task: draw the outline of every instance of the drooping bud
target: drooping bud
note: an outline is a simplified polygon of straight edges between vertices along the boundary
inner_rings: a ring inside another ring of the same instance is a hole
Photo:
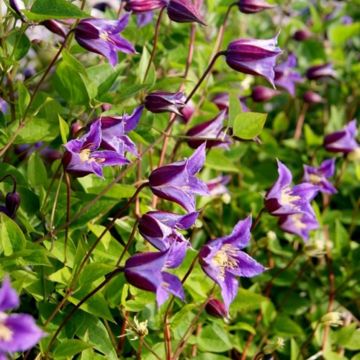
[[[356,139],[357,133],[357,129],[356,120],[353,120],[347,124],[344,128],[338,131],[329,134],[325,136],[324,141],[324,146],[327,151],[332,152],[340,152],[346,154],[350,153],[357,149],[360,145],[357,143]]]
[[[21,201],[19,193],[15,192],[11,192],[6,195],[5,204],[8,216],[12,218],[14,218],[18,209],[20,205],[20,201]]]
[[[261,76],[268,80],[274,87],[275,71],[274,71],[277,56],[281,53],[281,49],[277,47],[277,40],[278,34],[275,37],[267,40],[255,39],[239,39],[234,41],[229,44],[225,54],[227,64],[234,70],[247,74]]]
[[[195,111],[195,107],[193,102],[191,100],[180,110],[181,114],[180,119],[187,124],[191,119]]]
[[[311,67],[307,70],[306,75],[309,80],[317,80],[326,77],[336,77],[336,74],[332,66],[332,64],[328,63]]]
[[[274,97],[280,94],[281,92],[277,90],[263,86],[255,86],[252,91],[251,98],[252,96],[253,101],[258,102],[264,102],[268,101]]]
[[[264,10],[273,8],[274,6],[264,1],[260,0],[239,0],[237,5],[238,5],[240,11],[247,14],[252,14],[260,12]]]
[[[14,10],[17,15],[23,20],[25,20],[24,16],[21,11],[25,9],[25,6],[22,0],[9,0],[9,4],[12,9],[13,10]]]
[[[206,25],[202,19],[197,8],[193,4],[191,0],[170,0],[167,6],[167,10],[169,18],[173,21],[181,23],[196,22],[201,24]]]
[[[144,105],[147,110],[154,113],[171,112],[176,114],[182,116],[181,110],[185,107],[186,95],[182,92],[173,93],[167,92],[158,91],[150,94],[146,96]]]
[[[227,318],[228,314],[224,304],[223,302],[217,299],[213,298],[211,298],[207,303],[205,309],[208,314],[215,317],[220,318]]]
[[[125,10],[128,11],[132,11],[136,13],[152,11],[153,10],[161,8],[165,6],[166,6],[167,2],[166,0],[126,0]]]
[[[323,98],[318,94],[314,92],[309,90],[304,93],[303,98],[304,101],[309,104],[318,104],[323,103],[325,102],[324,98]]]
[[[66,37],[66,33],[67,33],[66,29],[57,21],[53,20],[46,20],[42,22],[41,21],[41,25],[45,26],[47,29],[53,33],[58,35],[64,38]]]
[[[293,39],[300,42],[303,41],[305,41],[312,37],[312,33],[307,29],[299,29],[301,30],[297,30],[293,35]]]

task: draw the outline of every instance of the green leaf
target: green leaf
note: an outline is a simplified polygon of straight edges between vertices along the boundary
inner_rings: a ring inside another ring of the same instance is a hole
[[[19,82],[18,85],[18,105],[20,119],[21,117],[22,119],[25,113],[26,109],[30,102],[30,95],[28,90],[22,82]]]
[[[238,114],[234,120],[233,127],[233,131],[234,135],[242,139],[249,140],[253,139],[261,133],[266,122],[267,114],[250,112],[244,112],[239,114]]]
[[[248,311],[258,309],[259,309],[262,303],[267,301],[268,299],[262,295],[258,294],[246,289],[239,289],[238,293],[234,301],[231,306],[231,310],[234,311],[243,311],[241,312]]]
[[[3,213],[0,213],[0,253],[3,252],[5,256],[10,256],[16,251],[21,251],[25,246],[26,240],[24,235],[20,228],[13,220]]]
[[[334,25],[329,28],[329,38],[332,43],[336,46],[343,46],[348,39],[358,36],[360,33],[360,22],[355,22],[357,23],[342,25],[344,24],[338,24]]]
[[[241,105],[239,99],[238,95],[230,94],[229,99],[229,126],[233,126],[234,123],[237,116],[243,113]]]
[[[69,131],[69,126],[65,120],[59,115],[59,125],[60,133],[62,141],[64,144],[67,143],[68,140],[67,139],[69,135],[70,129]]]
[[[68,340],[66,340],[62,342],[55,348],[54,355],[56,359],[59,358],[64,358],[71,357],[81,352],[86,349],[87,349],[93,346],[92,345],[80,340],[72,339]]]
[[[33,153],[29,158],[27,171],[29,182],[32,187],[45,186],[47,182],[47,173],[46,168],[43,162],[40,157],[38,153]]]
[[[300,350],[299,346],[294,338],[292,338],[291,341],[291,359],[289,360],[301,360],[302,358],[301,353],[300,355]]]
[[[31,20],[38,21],[53,19],[76,19],[85,18],[90,16],[84,12],[70,2],[66,0],[35,0],[32,7],[31,6],[31,11],[24,11],[25,16]]]
[[[205,326],[200,335],[198,339],[198,344],[200,349],[204,351],[217,352],[222,352],[230,350],[233,347],[228,334],[224,329],[216,324],[214,323],[210,326]]]
[[[14,59],[18,61],[19,60],[23,58],[28,52],[30,48],[31,44],[31,43],[27,36],[22,32],[23,30],[21,29],[19,30],[14,31],[8,36],[7,41],[8,46],[9,44],[9,50],[8,48],[9,53],[13,53]]]
[[[302,336],[303,334],[302,328],[293,320],[288,317],[284,315],[279,315],[276,319],[274,325],[274,331],[280,336],[286,337],[295,336]]]
[[[236,165],[227,157],[225,152],[223,150],[219,149],[212,149],[212,150],[208,155],[206,159],[206,166],[212,169],[221,171],[232,172],[236,172],[236,173],[240,171],[240,168]]]

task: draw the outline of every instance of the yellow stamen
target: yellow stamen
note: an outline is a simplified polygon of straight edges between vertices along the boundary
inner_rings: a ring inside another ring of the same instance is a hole
[[[280,200],[280,204],[283,205],[294,205],[294,201],[295,202],[301,199],[300,196],[294,195],[291,194],[291,188],[287,187],[281,190]]]
[[[302,214],[292,214],[291,217],[293,221],[294,225],[297,229],[304,229],[306,228],[306,224],[302,222]]]
[[[101,32],[99,36],[102,40],[107,41],[109,41],[110,40],[109,35],[107,32]]]
[[[11,341],[11,340],[13,336],[13,332],[2,322],[0,322],[0,341],[8,342]]]
[[[224,244],[212,259],[212,262],[215,267],[218,268],[219,272],[219,278],[222,280],[226,279],[225,278],[225,271],[229,269],[233,269],[237,267],[237,263],[236,256],[237,256],[239,251],[233,245],[229,244]]]
[[[310,174],[309,179],[311,183],[315,184],[319,184],[322,180],[323,179],[319,176],[315,174]]]

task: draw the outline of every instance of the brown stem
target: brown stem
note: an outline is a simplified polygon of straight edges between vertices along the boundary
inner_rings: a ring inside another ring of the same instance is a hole
[[[253,223],[252,222],[251,231],[253,231],[255,229],[260,221],[262,215],[265,211],[267,209],[263,208],[259,211],[259,212]]]
[[[155,56],[157,45],[159,34],[160,27],[162,16],[166,7],[162,7],[159,13],[159,15],[156,23],[155,30],[154,39],[152,51],[150,57],[145,73],[145,74],[143,79],[144,83],[148,75],[150,68]]]
[[[141,358],[143,344],[144,338],[143,336],[140,336],[139,341],[138,349],[137,354],[136,356],[137,360],[141,360],[142,356]]]
[[[126,244],[126,245],[123,250],[116,264],[116,266],[119,266],[124,256],[128,250],[130,246],[131,245],[133,240],[134,240],[137,229],[137,226],[139,221],[137,220],[136,220],[133,226],[132,231]]]
[[[231,10],[234,6],[238,5],[238,2],[233,2],[235,3],[230,4],[226,12],[224,17],[223,22],[219,29],[217,38],[215,43],[214,50],[212,54],[212,56],[213,58],[220,49],[222,45],[224,34],[226,26]]]
[[[49,352],[57,337],[61,331],[68,322],[79,308],[88,300],[104,287],[105,285],[109,283],[111,279],[115,277],[117,275],[123,272],[124,268],[123,267],[119,267],[114,270],[106,276],[105,280],[101,283],[93,290],[87,295],[77,304],[75,306],[63,320],[53,335],[48,344],[47,350],[46,350],[44,355],[46,356]]]
[[[308,111],[309,105],[306,103],[304,103],[304,104],[297,120],[296,127],[294,135],[294,139],[298,141],[301,137],[304,123],[307,111]]]
[[[217,59],[221,56],[226,54],[226,51],[221,51],[217,53],[210,62],[210,63],[205,71],[193,89],[186,99],[185,103],[188,103],[196,92],[206,77],[212,69]]]
[[[118,356],[120,355],[123,349],[125,342],[125,336],[128,323],[128,313],[126,310],[124,313],[124,317],[123,322],[121,328],[119,339],[117,346],[117,352]]]
[[[333,266],[331,252],[331,242],[328,227],[324,225],[323,231],[326,243],[326,252],[325,257],[328,269],[329,290],[328,301],[327,313],[329,313],[333,310],[335,297],[335,275],[333,270]],[[324,352],[326,349],[327,339],[329,334],[330,328],[330,324],[326,324],[324,329],[322,343],[322,351]]]

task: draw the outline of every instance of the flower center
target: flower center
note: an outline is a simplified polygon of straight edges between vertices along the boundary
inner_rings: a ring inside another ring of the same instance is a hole
[[[294,195],[293,196],[292,191],[290,187],[287,187],[281,190],[280,201],[281,205],[294,205],[294,201],[295,202],[301,199],[300,196]]]
[[[90,156],[91,150],[89,149],[84,149],[80,151],[79,155],[82,162],[86,162],[90,160]]]
[[[225,274],[226,270],[231,269],[237,268],[238,266],[236,258],[238,254],[239,250],[234,247],[233,245],[229,244],[224,244],[218,251],[212,259],[212,262],[215,267],[219,269],[219,273],[218,277],[222,280],[226,279],[225,278]]]
[[[6,314],[0,313],[0,341],[8,342],[11,341],[11,340],[13,336],[13,331],[5,324],[5,320],[7,316]]]
[[[105,41],[109,42],[110,40],[109,34],[106,32],[101,32],[99,36],[100,38],[101,39]]]
[[[314,184],[317,184],[321,183],[322,179],[321,176],[314,174],[310,174],[309,178],[310,182]]]
[[[305,229],[307,227],[305,223],[302,220],[303,215],[301,214],[294,214],[292,215],[291,216],[291,220],[292,218],[295,227],[300,230],[303,229]]]

